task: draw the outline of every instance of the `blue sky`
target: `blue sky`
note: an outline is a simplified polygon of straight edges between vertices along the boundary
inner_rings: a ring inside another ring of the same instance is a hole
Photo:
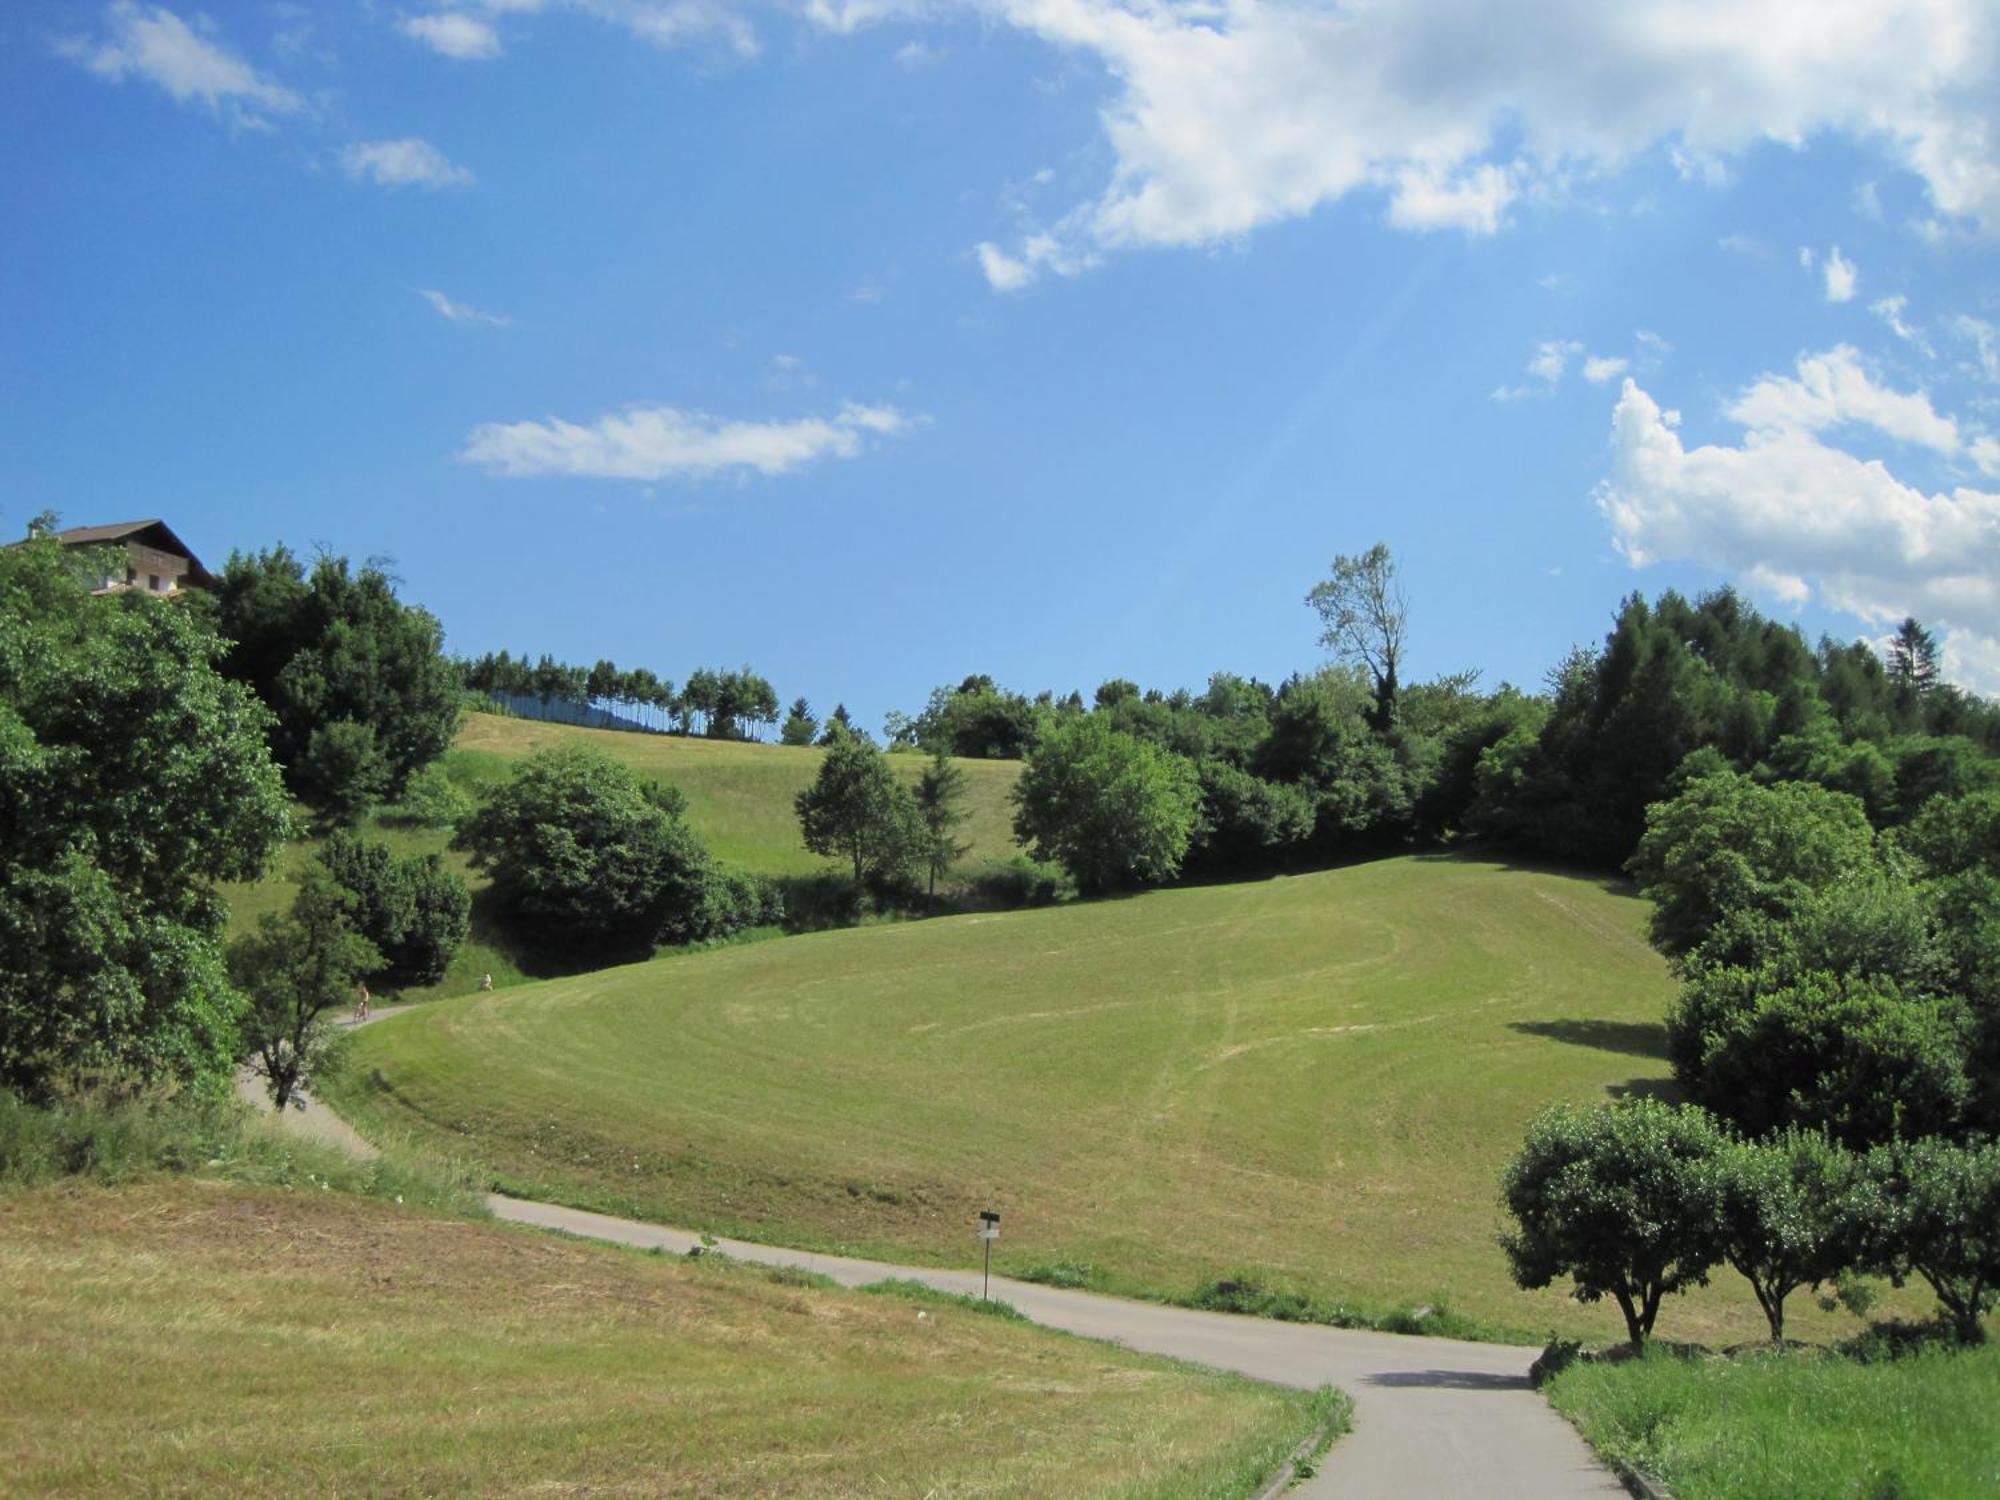
[[[1111,675],[1171,688],[1228,668],[1276,679],[1321,659],[1304,595],[1337,554],[1388,541],[1407,575],[1415,669],[1532,683],[1574,642],[1599,638],[1624,592],[1733,582],[1812,633],[1878,636],[1907,612],[1938,627],[1959,680],[2000,692],[2000,18],[1981,0],[1500,5],[1449,0],[1341,7],[1224,0],[812,0],[804,5],[638,0],[174,6],[25,2],[0,17],[0,530],[52,505],[72,524],[163,515],[210,561],[275,542],[387,557],[460,649],[610,657],[681,679],[692,666],[751,664],[822,711],[842,699],[868,724],[975,670],[1024,690],[1090,688]]]

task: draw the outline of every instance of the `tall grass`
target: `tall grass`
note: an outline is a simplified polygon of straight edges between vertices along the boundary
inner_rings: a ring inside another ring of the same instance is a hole
[[[343,1191],[468,1215],[484,1214],[484,1189],[466,1163],[414,1142],[394,1143],[381,1157],[365,1161],[334,1145],[300,1138],[258,1118],[238,1101],[162,1091],[136,1093],[99,1087],[42,1106],[0,1089],[0,1191],[27,1188],[65,1178],[111,1186],[174,1175],[194,1175],[260,1187]]]
[[[1967,1350],[1936,1348],[1902,1358],[1863,1362],[1820,1350],[1765,1352],[1737,1358],[1688,1358],[1657,1348],[1635,1362],[1574,1364],[1545,1387],[1551,1400],[1601,1453],[1658,1477],[1682,1500],[1945,1500],[2000,1495],[2000,1346]]]

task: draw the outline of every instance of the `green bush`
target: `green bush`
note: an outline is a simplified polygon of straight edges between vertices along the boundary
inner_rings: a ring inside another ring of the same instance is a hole
[[[446,868],[438,854],[397,857],[383,844],[366,842],[342,831],[329,837],[318,857],[331,878],[353,898],[352,919],[356,931],[379,950],[384,964],[370,976],[395,985],[428,985],[442,978],[470,930],[471,895],[464,881]]]
[[[528,758],[461,828],[455,846],[470,851],[474,865],[488,872],[498,904],[535,940],[557,949],[602,948],[650,949],[664,933],[681,934],[699,927],[713,873],[706,850],[682,819],[685,800],[676,790],[643,780],[605,755],[568,747]]]

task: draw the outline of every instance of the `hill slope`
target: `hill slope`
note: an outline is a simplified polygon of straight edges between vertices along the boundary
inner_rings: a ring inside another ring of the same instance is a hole
[[[736,869],[771,875],[815,874],[831,866],[804,848],[794,810],[794,799],[814,778],[824,752],[813,748],[588,729],[474,713],[467,716],[445,764],[453,779],[472,789],[502,781],[516,760],[557,745],[587,745],[647,776],[677,786],[688,798],[688,821],[717,858]],[[967,775],[966,820],[959,836],[971,846],[960,864],[967,870],[1014,854],[1009,796],[1020,770],[1018,762],[959,760]],[[920,755],[897,755],[891,762],[914,784],[926,760]]]
[[[514,1189],[744,1235],[955,1263],[974,1259],[971,1216],[989,1206],[1006,1216],[996,1269],[1067,1260],[1097,1267],[1101,1283],[1178,1293],[1241,1265],[1272,1281],[1379,1306],[1446,1294],[1459,1310],[1524,1331],[1610,1328],[1598,1311],[1512,1290],[1497,1248],[1496,1174],[1530,1114],[1548,1101],[1665,1088],[1661,1022],[1673,981],[1642,937],[1643,906],[1602,882],[1472,860],[1416,857],[1254,884],[1173,890],[1122,900],[816,935],[568,979],[401,1016],[359,1035],[342,1105],[359,1119],[420,1126],[472,1151]],[[1758,1325],[1734,1290],[1669,1308],[1661,1326],[1680,1336]]]
[[[837,870],[839,866],[804,849],[793,800],[813,780],[823,753],[819,749],[597,730],[470,713],[442,764],[455,785],[477,798],[506,780],[520,761],[542,749],[581,744],[596,749],[653,779],[673,785],[688,796],[688,822],[719,861],[732,868],[776,877],[811,875]],[[413,1000],[474,993],[487,973],[501,989],[552,970],[514,944],[497,914],[477,900],[487,882],[468,867],[465,856],[448,851],[448,831],[390,827],[373,822],[361,831],[402,854],[441,852],[448,866],[466,879],[476,895],[472,936],[440,984],[402,996]],[[960,760],[967,777],[964,821],[957,835],[968,847],[952,874],[969,878],[1020,853],[1012,838],[1010,793],[1021,769],[1016,762]],[[303,838],[286,847],[272,872],[261,882],[226,887],[232,936],[251,929],[260,915],[284,909],[318,842]],[[912,784],[922,772],[924,757],[898,755],[891,762]]]

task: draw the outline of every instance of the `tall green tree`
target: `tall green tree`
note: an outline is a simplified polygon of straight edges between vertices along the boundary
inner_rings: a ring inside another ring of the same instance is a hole
[[[285,793],[266,743],[270,717],[252,693],[216,670],[226,646],[183,602],[131,594],[92,598],[56,541],[43,539],[0,552],[0,1085],[38,1094],[80,1069],[226,1086],[235,1062],[240,998],[228,983],[219,946],[224,913],[216,884],[259,877],[287,830]]]
[[[954,829],[969,816],[963,804],[969,777],[942,749],[936,751],[920,776],[915,792],[916,807],[924,830],[922,858],[928,878],[927,897],[934,905],[937,880],[970,846],[956,837]]]
[[[1938,681],[1938,660],[1936,644],[1933,635],[1914,618],[1906,618],[1898,627],[1887,646],[1887,667],[1892,680],[1914,692],[1923,693],[1933,688]]]
[[[805,697],[798,697],[793,703],[782,725],[780,733],[781,743],[790,746],[811,746],[818,731],[818,723]]]
[[[857,899],[867,881],[893,882],[907,871],[923,846],[923,824],[910,789],[897,777],[883,751],[854,733],[833,729],[837,719],[829,721],[830,741],[813,784],[800,792],[794,802],[805,845],[813,853],[850,862]]]
[[[1339,662],[1364,669],[1373,683],[1375,703],[1370,723],[1380,733],[1395,724],[1400,686],[1399,675],[1408,623],[1408,603],[1394,558],[1386,544],[1378,543],[1363,554],[1335,556],[1331,576],[1315,586],[1305,600],[1322,619],[1322,642]]]
[[[287,915],[266,914],[254,932],[234,941],[227,952],[231,979],[250,999],[243,1018],[243,1040],[252,1069],[264,1079],[275,1109],[283,1110],[312,1078],[326,1054],[329,1014],[355,997],[359,978],[382,967],[381,953],[354,928],[355,898],[321,869],[306,873]]]
[[[354,571],[345,557],[321,556],[309,571],[287,548],[279,547],[264,553],[232,555],[213,594],[196,595],[196,607],[211,612],[217,630],[233,644],[222,664],[225,674],[252,687],[276,716],[270,744],[295,789],[326,804],[332,767],[348,766],[358,775],[384,777],[386,795],[399,795],[411,774],[443,753],[457,729],[460,675],[442,653],[443,629],[429,612],[400,600],[386,567],[371,562]],[[374,754],[360,756],[356,731],[344,730],[314,753],[313,738],[337,725],[357,725],[374,736]]]
[[[1042,737],[1016,784],[1014,829],[1021,842],[1032,844],[1037,858],[1063,864],[1083,891],[1100,891],[1124,885],[1156,883],[1173,877],[1188,852],[1198,817],[1201,789],[1194,767],[1187,759],[1110,728],[1100,717],[1091,715],[1060,722]]]

